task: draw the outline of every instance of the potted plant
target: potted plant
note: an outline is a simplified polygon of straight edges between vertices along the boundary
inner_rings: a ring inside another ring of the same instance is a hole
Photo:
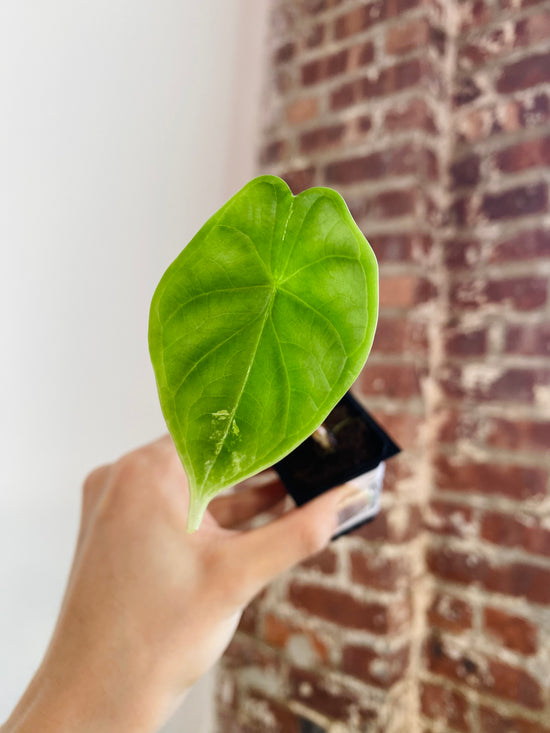
[[[163,414],[189,479],[190,502],[187,531],[197,530],[209,501],[219,492],[264,469],[279,463],[322,424],[359,374],[370,350],[376,327],[378,304],[378,272],[375,254],[354,221],[342,197],[332,189],[316,187],[294,196],[284,181],[274,176],[260,176],[250,181],[207,221],[162,276],[152,299],[149,326],[149,347]]]

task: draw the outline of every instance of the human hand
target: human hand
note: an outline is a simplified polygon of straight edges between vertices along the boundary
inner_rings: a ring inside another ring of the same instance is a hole
[[[81,523],[72,569],[53,637],[37,674],[8,722],[2,728],[3,733],[28,733],[39,729],[43,733],[71,731],[102,733],[121,731],[147,733],[158,730],[188,688],[214,664],[229,643],[243,610],[255,594],[281,572],[323,548],[337,529],[339,509],[358,499],[351,486],[337,488],[259,528],[243,531],[240,523],[280,502],[286,495],[283,486],[277,482],[213,499],[198,531],[188,535],[186,525],[189,496],[186,477],[170,436],[166,436],[92,472],[84,482]]]

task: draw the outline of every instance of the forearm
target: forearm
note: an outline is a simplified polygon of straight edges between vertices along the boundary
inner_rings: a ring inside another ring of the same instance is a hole
[[[62,681],[51,675],[38,671],[10,718],[0,728],[0,733],[52,733],[118,733],[122,730],[132,733],[155,733],[168,714],[162,699],[149,690],[131,691],[122,679],[115,689],[92,676],[85,680],[79,680],[77,674],[71,682]]]

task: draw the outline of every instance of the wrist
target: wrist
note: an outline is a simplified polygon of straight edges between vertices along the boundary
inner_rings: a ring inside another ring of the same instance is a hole
[[[73,733],[77,730],[81,733],[118,733],[122,730],[132,733],[155,733],[170,713],[169,701],[145,687],[132,689],[123,678],[115,687],[106,680],[98,679],[93,673],[80,679],[78,673],[68,680],[50,670],[43,670],[36,675],[14,712],[0,729],[0,733],[35,733],[39,730],[43,733]]]

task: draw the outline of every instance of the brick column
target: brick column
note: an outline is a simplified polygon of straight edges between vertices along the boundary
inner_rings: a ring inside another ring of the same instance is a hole
[[[311,185],[328,185],[340,191],[378,256],[381,278],[381,311],[375,347],[354,390],[405,450],[389,464],[381,516],[268,587],[250,606],[221,665],[218,692],[219,733],[298,733],[300,716],[327,730],[395,733],[472,731],[548,733],[550,662],[550,534],[548,484],[550,436],[550,342],[548,292],[550,269],[547,192],[549,155],[550,15],[543,3],[515,0],[465,2],[430,0],[273,0],[259,170],[283,176],[295,193]]]
[[[549,688],[550,682],[550,538],[548,477],[550,446],[550,312],[548,294],[550,270],[548,191],[550,156],[550,6],[546,3],[505,0],[498,2],[457,3],[457,60],[453,94],[450,236],[445,243],[444,258],[449,277],[449,314],[443,333],[444,362],[438,374],[441,397],[435,488],[427,523],[430,529],[428,565],[436,580],[436,592],[429,611],[430,632],[426,644],[426,666],[421,693],[423,714],[462,731],[526,731],[537,733],[550,730]]]

